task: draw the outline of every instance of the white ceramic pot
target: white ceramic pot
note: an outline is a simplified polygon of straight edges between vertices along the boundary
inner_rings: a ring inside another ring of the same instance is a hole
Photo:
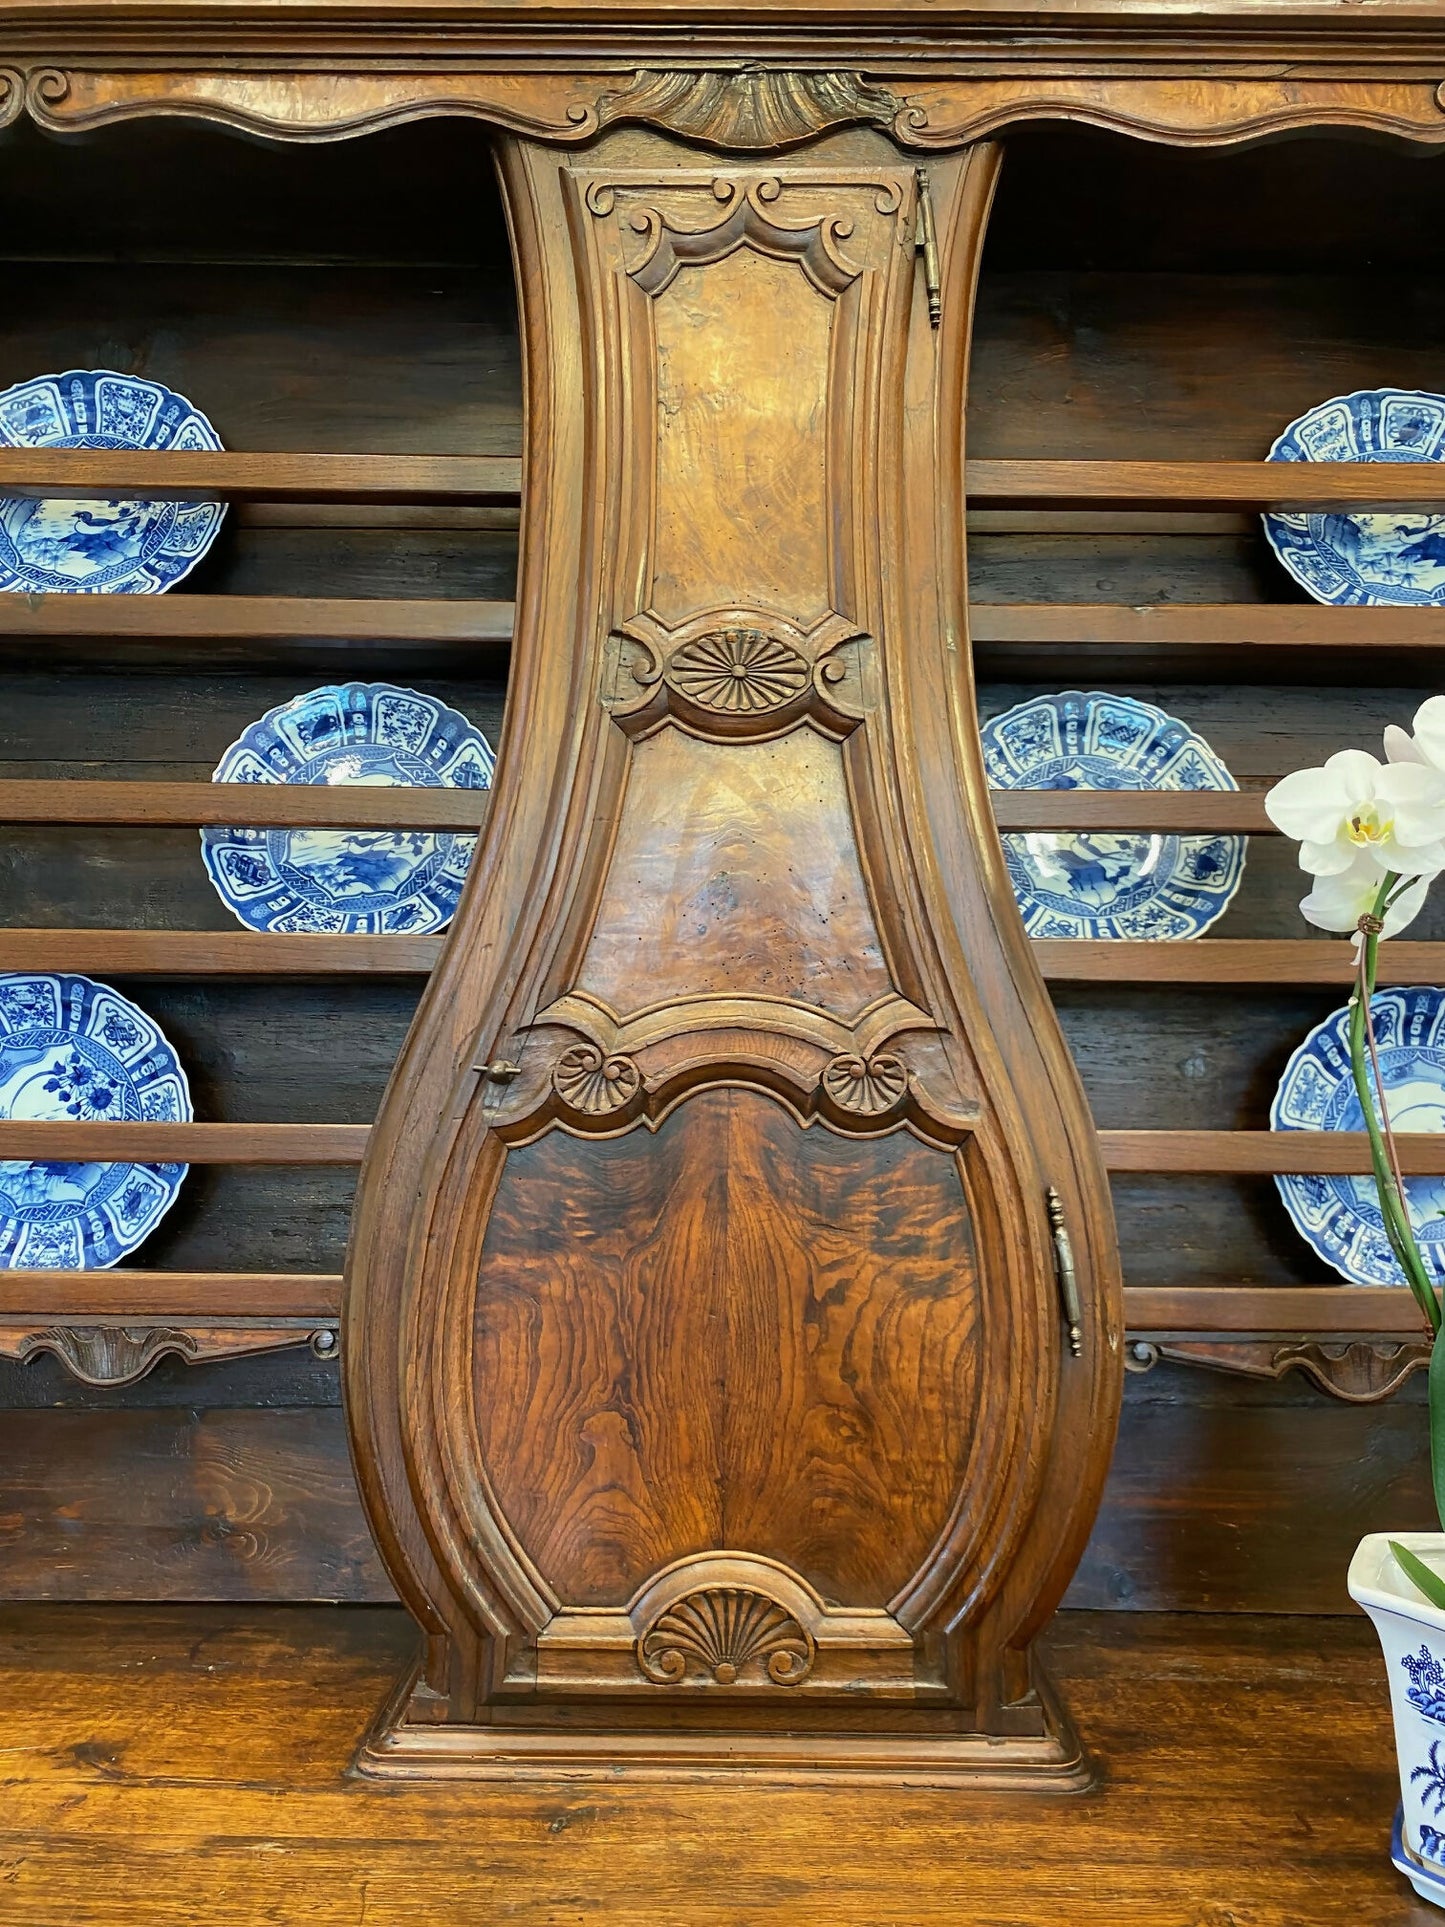
[[[1348,1570],[1348,1592],[1371,1618],[1383,1649],[1389,1681],[1401,1791],[1401,1813],[1396,1825],[1392,1857],[1420,1896],[1445,1908],[1445,1612],[1427,1603],[1404,1574],[1389,1548],[1392,1537],[1445,1578],[1445,1533],[1371,1534],[1362,1540]]]

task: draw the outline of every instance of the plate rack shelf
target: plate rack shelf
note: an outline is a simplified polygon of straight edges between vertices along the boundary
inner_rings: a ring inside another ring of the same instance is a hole
[[[365,641],[504,654],[515,612],[509,602],[196,595],[161,598],[13,598],[0,602],[0,650],[43,641],[54,649],[216,643],[260,656],[279,643]],[[0,494],[135,492],[175,499],[220,494],[233,501],[458,508],[517,504],[521,463],[501,458],[304,455],[125,455],[51,451],[0,453]],[[1397,652],[1426,679],[1439,676],[1438,611],[1255,604],[1153,606],[977,603],[970,623],[981,658],[1093,647],[1208,651],[1225,677],[1243,652]],[[1122,515],[1299,505],[1445,507],[1445,473],[1375,467],[1328,473],[1243,462],[1073,461],[974,461],[968,471],[972,509],[1054,513],[1100,507]],[[474,792],[333,791],[154,781],[0,780],[0,819],[7,823],[140,826],[224,824],[478,828],[488,799]],[[442,939],[265,935],[234,931],[0,929],[0,969],[103,970],[125,977],[424,977],[439,958]],[[13,1335],[43,1322],[262,1320],[307,1335],[337,1319],[340,1281],[335,1275],[126,1271],[98,1274],[9,1273],[0,1278],[0,1322]],[[1166,1290],[1126,1279],[1126,1314],[1136,1358],[1225,1334],[1418,1340],[1419,1320],[1403,1292],[1217,1285]],[[186,1125],[0,1124],[0,1156],[171,1158],[212,1164],[357,1166],[366,1150],[365,1125],[200,1122]],[[1348,948],[1331,941],[1209,939],[1187,944],[1038,941],[1034,951],[1046,981],[1058,984],[1207,986],[1348,983]],[[1103,1130],[1100,1142],[1111,1173],[1365,1172],[1369,1167],[1364,1137],[1237,1130]],[[1272,833],[1259,794],[1017,791],[995,795],[995,816],[1003,831],[1092,829]],[[1445,981],[1445,942],[1399,942],[1386,947],[1382,982]],[[1445,1176],[1445,1140],[1402,1141],[1407,1171]],[[1216,1343],[1205,1363],[1228,1366],[1229,1346]]]

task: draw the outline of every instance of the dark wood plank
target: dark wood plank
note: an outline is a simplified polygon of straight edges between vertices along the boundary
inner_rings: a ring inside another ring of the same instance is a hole
[[[83,1272],[0,1270],[0,1319],[14,1320],[38,1316],[58,1322],[82,1322],[91,1318],[165,1322],[188,1320],[223,1322],[233,1318],[329,1320],[340,1316],[341,1274],[313,1274],[163,1271],[125,1268]]]
[[[1178,1288],[1125,1285],[1125,1319],[1131,1332],[1156,1331],[1249,1333],[1260,1332],[1419,1334],[1423,1327],[1423,1315],[1407,1290],[1344,1285],[1250,1288],[1236,1285]]]
[[[177,1161],[220,1164],[355,1165],[363,1158],[370,1126],[349,1124],[60,1122],[0,1120],[0,1157],[64,1161],[123,1160],[149,1162]]]
[[[1429,1916],[1390,1867],[1384,1850],[1396,1773],[1377,1642],[1359,1616],[1299,1623],[1065,1613],[1049,1631],[1046,1657],[1104,1770],[1096,1797],[1048,1802],[979,1794],[750,1784],[534,1783],[408,1789],[403,1797],[368,1794],[343,1777],[357,1734],[414,1651],[412,1627],[395,1608],[101,1608],[12,1608],[0,1623],[0,1693],[9,1749],[2,1854],[15,1926],[121,1927],[143,1894],[147,1927],[254,1926],[304,1918],[318,1926],[453,1927],[462,1920],[507,1919],[522,1927],[649,1918],[677,1927],[755,1927],[778,1922],[925,1927],[1160,1927],[1164,1921],[1259,1927],[1426,1927]],[[1301,1825],[1298,1707],[1302,1679],[1311,1682],[1309,1814],[1328,1815],[1328,1825]]]
[[[974,603],[968,624],[974,642],[992,645],[1074,644],[1085,646],[1161,648],[1203,647],[1320,649],[1401,648],[1445,651],[1445,621],[1436,608],[1374,607],[1331,607],[1310,603],[1156,604],[1136,608],[1120,604]]]
[[[1035,940],[1034,951],[1046,981],[1066,983],[1166,984],[1316,984],[1345,985],[1353,980],[1355,969],[1351,944],[1343,940],[1211,939],[1200,942],[1164,943],[1141,941],[1075,941]],[[1445,944],[1402,940],[1381,946],[1378,980],[1382,984],[1432,984],[1445,981]]]
[[[54,970],[127,976],[352,976],[426,975],[434,966],[444,941],[441,937],[342,936],[243,931],[180,931],[49,929],[0,929],[0,971]]]
[[[1423,512],[1445,506],[1445,474],[1437,464],[1118,461],[984,459],[969,461],[966,473],[967,500],[973,508],[1018,508],[1030,506],[1158,509],[1172,505],[1209,510],[1248,507],[1303,510],[1340,509],[1365,506]]]
[[[269,642],[288,639],[368,643],[389,642],[464,645],[510,642],[515,614],[514,603],[443,598],[413,599],[200,595],[105,597],[56,594],[0,597],[0,638],[79,638]]]
[[[272,501],[418,503],[487,502],[516,503],[522,483],[520,458],[453,455],[376,455],[231,452],[215,453],[113,450],[0,448],[0,493],[7,497],[59,498],[115,495],[163,500],[259,499]]]
[[[0,822],[27,823],[284,827],[303,826],[475,830],[485,821],[490,799],[487,791],[461,789],[222,783],[174,783],[150,781],[37,781],[0,781]]]
[[[1364,1132],[1133,1130],[1105,1130],[1099,1134],[1106,1167],[1113,1173],[1231,1173],[1366,1174],[1370,1171],[1368,1140]],[[1402,1171],[1408,1175],[1445,1175],[1445,1135],[1398,1133],[1396,1139]]]
[[[998,827],[1004,831],[1053,830],[1108,830],[1228,832],[1266,834],[1277,833],[1265,814],[1262,795],[1247,792],[1039,790],[989,790],[990,800]],[[5,792],[0,785],[0,803]]]

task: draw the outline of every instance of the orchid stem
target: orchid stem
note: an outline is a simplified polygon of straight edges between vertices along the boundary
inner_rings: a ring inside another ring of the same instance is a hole
[[[1357,985],[1351,1000],[1349,1030],[1351,1068],[1370,1143],[1372,1167],[1388,1240],[1411,1290],[1435,1334],[1443,1326],[1440,1299],[1418,1245],[1409,1213],[1379,1064],[1370,1006],[1376,985],[1380,924],[1399,877],[1391,872],[1382,883],[1369,918],[1363,920]]]

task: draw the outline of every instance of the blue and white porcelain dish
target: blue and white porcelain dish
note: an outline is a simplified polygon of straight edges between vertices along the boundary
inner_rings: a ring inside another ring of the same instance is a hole
[[[151,1018],[109,986],[76,974],[20,973],[0,975],[0,1118],[73,1121],[189,1121],[193,1114],[187,1079],[174,1049]],[[172,1204],[189,1167],[182,1164],[88,1164],[0,1160],[0,1269],[86,1269],[111,1267],[145,1240]]]
[[[1445,605],[1445,516],[1426,513],[1320,513],[1264,514],[1264,531],[1280,563],[1312,597],[1329,605]],[[1271,461],[1414,463],[1445,460],[1445,394],[1384,388],[1360,391],[1323,402],[1288,427],[1268,452]]]
[[[1411,986],[1376,991],[1371,1006],[1383,1082],[1393,1126],[1404,1133],[1445,1131],[1445,989]],[[1283,1203],[1297,1230],[1318,1255],[1345,1278],[1361,1285],[1405,1285],[1385,1232],[1372,1177],[1366,1176],[1281,1175],[1276,1180]],[[1366,1127],[1350,1069],[1347,1007],[1334,1012],[1308,1034],[1287,1063],[1271,1108],[1272,1129],[1361,1131]],[[1407,1178],[1406,1197],[1422,1254],[1435,1279],[1445,1284],[1445,1177]]]
[[[171,587],[196,565],[213,542],[226,512],[222,502],[104,501],[0,499],[0,592],[157,594]],[[212,425],[189,401],[157,382],[104,370],[75,371],[30,380],[0,393],[0,446],[17,447],[202,451],[219,451],[223,446]]]
[[[443,929],[453,916],[476,844],[475,835],[366,829],[251,829],[240,827],[202,830],[203,861],[221,898],[243,924],[260,931],[425,934]],[[246,729],[220,760],[213,781],[489,789],[495,767],[491,746],[467,718],[432,696],[382,683],[353,682],[320,687],[277,707]]]
[[[1006,864],[1027,932],[1037,938],[1177,940],[1195,938],[1223,914],[1239,885],[1245,863],[1245,839],[1239,836],[1033,832],[1003,836]],[[1130,697],[1073,691],[1031,699],[990,720],[981,731],[988,779],[995,789],[1085,789],[1236,790],[1238,786],[1221,760],[1201,737],[1164,711]]]

